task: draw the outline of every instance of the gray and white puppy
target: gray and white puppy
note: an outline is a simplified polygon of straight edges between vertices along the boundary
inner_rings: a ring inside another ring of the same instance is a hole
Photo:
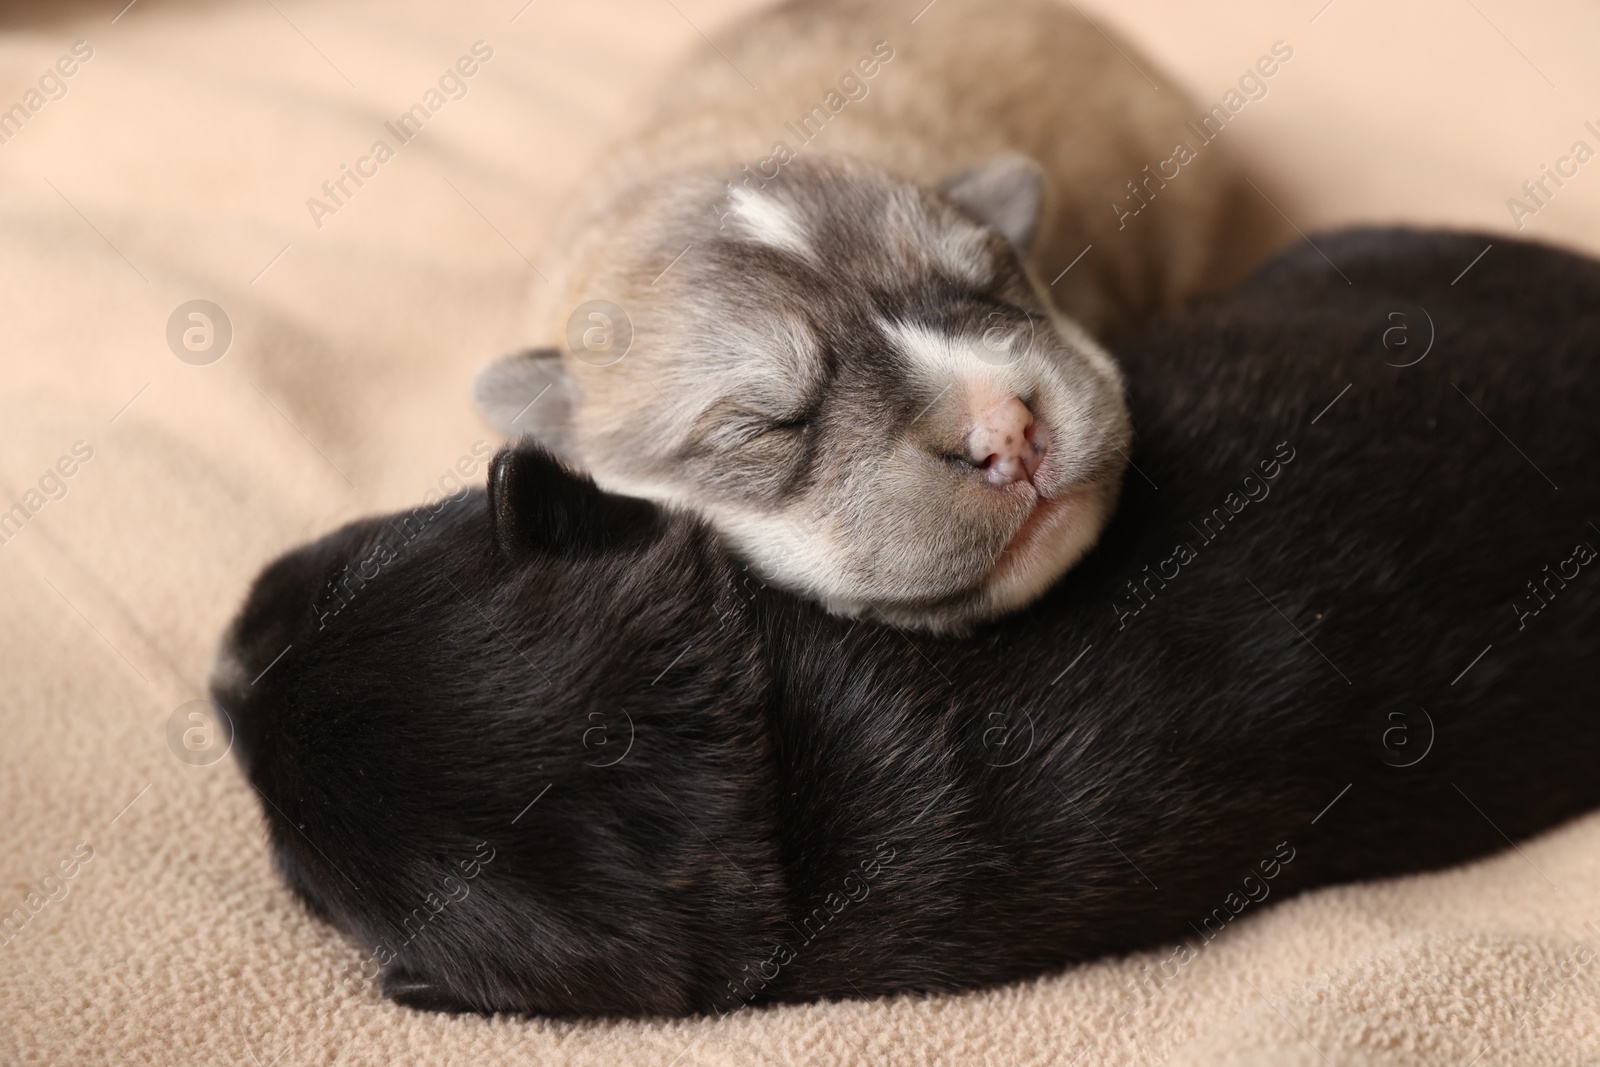
[[[1093,546],[1118,497],[1130,430],[1119,369],[1096,340],[1234,277],[1278,236],[1244,205],[1232,160],[1208,146],[1174,180],[1151,185],[1149,164],[1170,157],[1196,107],[1131,49],[1050,0],[943,0],[935,6],[877,0],[806,0],[761,13],[730,30],[665,81],[644,124],[612,151],[561,219],[532,313],[531,334],[559,343],[514,354],[485,370],[476,387],[479,406],[507,434],[531,434],[607,488],[703,513],[761,577],[849,616],[873,612],[896,624],[951,632],[1031,602]],[[1135,221],[1113,203],[1150,201]]]

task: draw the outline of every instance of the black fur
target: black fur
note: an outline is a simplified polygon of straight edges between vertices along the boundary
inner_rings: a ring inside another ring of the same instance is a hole
[[[1358,230],[1280,256],[1226,303],[1155,328],[1122,349],[1139,438],[1120,509],[1097,550],[1037,605],[963,640],[939,640],[843,619],[766,588],[731,561],[697,520],[603,494],[529,445],[496,463],[492,509],[482,493],[412,517],[357,522],[267,568],[226,641],[245,669],[220,673],[214,696],[234,718],[239,759],[259,792],[284,877],[316,911],[377,950],[388,995],[424,1008],[564,1014],[727,1013],[750,1003],[957,989],[1022,978],[1101,954],[1187,939],[1195,952],[1251,897],[1462,862],[1600,803],[1600,560],[1550,580],[1581,542],[1599,546],[1600,264],[1505,238],[1455,283],[1487,238]],[[1187,541],[1196,555],[1170,578],[1175,545]],[[331,581],[342,588],[337,615],[320,609]]]

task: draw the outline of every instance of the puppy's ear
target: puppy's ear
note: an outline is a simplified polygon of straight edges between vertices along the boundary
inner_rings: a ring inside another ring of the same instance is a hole
[[[570,471],[540,445],[526,440],[515,446],[502,448],[491,461],[488,484],[488,507],[493,534],[499,551],[513,558],[533,552],[564,558],[580,558],[641,543],[655,535],[658,510],[648,501],[604,492],[588,476]]]
[[[558,349],[547,347],[523,350],[503,357],[483,369],[474,381],[474,398],[476,405],[492,425],[510,437],[531,435],[557,454],[568,455],[567,440],[574,401],[573,388]]]
[[[941,186],[945,195],[984,224],[997,230],[1020,252],[1026,250],[1035,235],[1043,204],[1043,171],[1035,161],[1020,154],[1002,154],[983,164],[947,178]]]

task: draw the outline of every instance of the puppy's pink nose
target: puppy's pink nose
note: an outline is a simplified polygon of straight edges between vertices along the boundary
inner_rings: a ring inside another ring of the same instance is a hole
[[[1022,400],[1014,396],[994,404],[978,414],[967,440],[967,458],[983,472],[990,483],[999,486],[1031,480],[1048,450],[1048,434],[1035,421],[1030,410]]]

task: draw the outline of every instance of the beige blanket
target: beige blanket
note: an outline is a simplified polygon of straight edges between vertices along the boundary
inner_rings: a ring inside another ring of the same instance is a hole
[[[360,951],[303,912],[271,874],[255,799],[228,758],[211,763],[204,718],[192,719],[214,638],[262,562],[344,519],[417,501],[492,436],[469,409],[469,378],[482,360],[510,345],[556,196],[577,178],[644,80],[735,13],[723,0],[385,2],[95,0],[28,17],[12,11],[0,51],[0,405],[0,997],[0,1064],[746,1064],[795,1063],[1582,1064],[1600,1057],[1600,817],[1590,817],[1480,864],[1431,876],[1320,892],[1246,916],[1182,970],[1161,969],[1166,952],[1109,961],[981,995],[754,1010],[727,1021],[580,1023],[431,1016],[390,1006],[370,986],[337,982]],[[1301,229],[1371,219],[1476,225],[1600,250],[1600,162],[1576,161],[1575,141],[1600,150],[1600,15],[1582,1],[1441,0],[1393,6],[1363,0],[1081,0],[1084,16],[1124,30],[1210,104],[1279,39],[1296,53],[1227,133],[1257,160],[1275,202]],[[403,138],[385,128],[418,102],[428,118]],[[1567,173],[1529,196],[1545,165]]]

